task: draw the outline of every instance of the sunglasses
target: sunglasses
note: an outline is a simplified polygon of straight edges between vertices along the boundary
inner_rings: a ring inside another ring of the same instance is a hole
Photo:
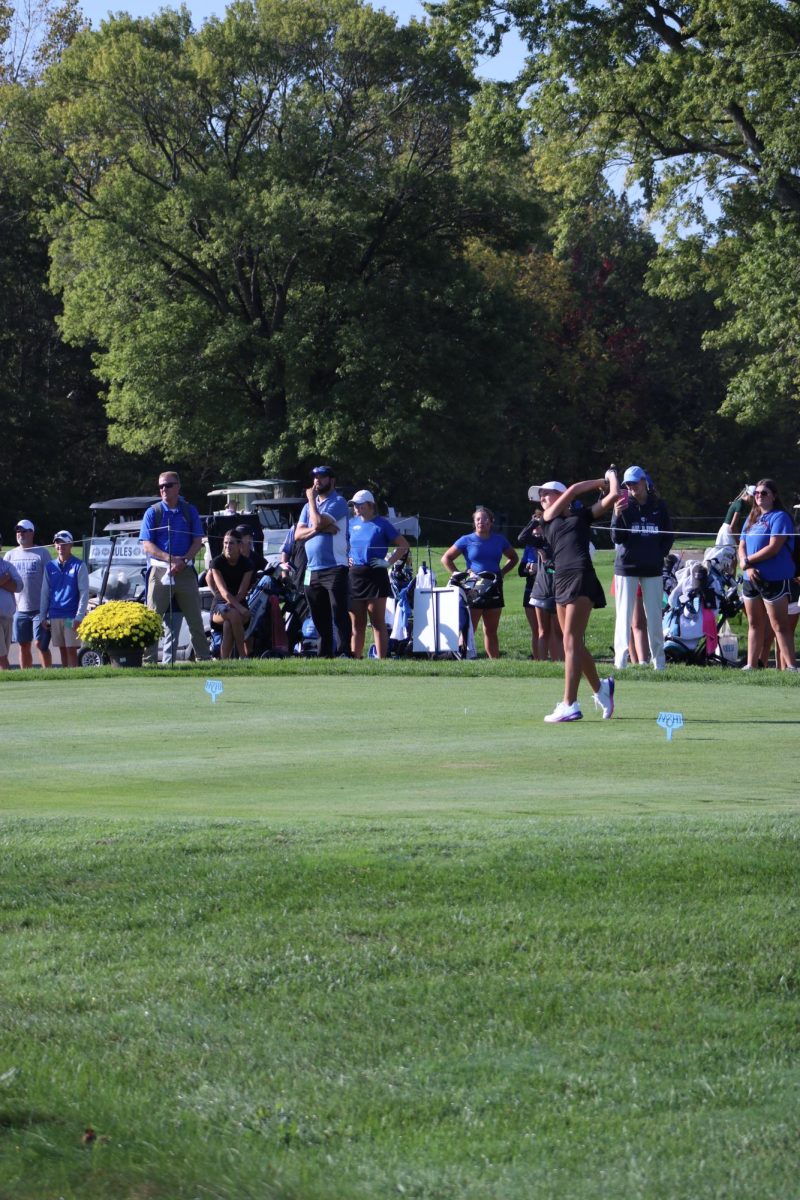
[[[177,487],[178,485],[177,481],[173,481],[171,482],[163,483],[159,483],[158,488],[160,490],[162,490]]]
[[[765,495],[769,495],[772,494],[770,489],[764,489],[762,490],[757,490],[754,492],[754,496],[757,497]]]

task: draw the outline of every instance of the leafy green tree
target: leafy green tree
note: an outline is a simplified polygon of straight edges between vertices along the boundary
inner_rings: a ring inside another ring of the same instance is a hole
[[[58,525],[70,524],[77,532],[86,527],[88,500],[128,490],[140,491],[145,479],[150,483],[154,465],[108,449],[105,412],[91,370],[89,351],[64,345],[57,326],[58,303],[48,287],[49,262],[47,241],[39,223],[35,197],[38,175],[31,176],[13,166],[0,178],[0,409],[3,415],[3,436],[0,442],[0,510],[5,516],[2,534],[9,541],[13,521],[24,515],[34,520],[47,538]],[[10,131],[1,116],[15,89],[32,87],[48,63],[56,61],[83,21],[75,4],[27,6],[20,11],[6,5],[0,9],[0,152],[6,160]]]
[[[410,437],[420,462],[420,490],[451,486],[442,448],[480,419],[488,401],[502,412],[505,374],[501,320],[514,320],[504,296],[494,294],[465,251],[474,239],[500,247],[527,244],[536,232],[539,212],[520,167],[522,139],[498,149],[481,143],[469,104],[476,85],[454,51],[418,24],[399,29],[393,18],[354,0],[241,0],[195,33],[185,10],[138,21],[122,15],[77,38],[38,88],[18,92],[10,112],[15,160],[59,196],[49,219],[54,284],[63,298],[62,330],[69,343],[94,345],[96,374],[106,389],[112,440],[137,453],[156,447],[177,459],[213,462],[217,471],[254,469],[259,463],[284,471],[320,454],[377,479],[409,483]],[[474,446],[486,452],[486,437],[476,432]]]
[[[750,423],[782,420],[789,405],[796,411],[798,394],[796,288],[794,273],[800,216],[800,144],[797,99],[800,83],[800,5],[794,0],[694,0],[690,3],[649,0],[446,0],[428,7],[484,48],[496,46],[504,30],[516,26],[531,52],[519,83],[527,92],[540,169],[560,191],[565,204],[581,205],[604,188],[603,174],[612,166],[627,168],[629,182],[639,184],[650,212],[669,221],[668,234],[649,281],[672,297],[705,287],[728,322],[710,335],[707,344],[724,348],[731,381],[725,410]]]

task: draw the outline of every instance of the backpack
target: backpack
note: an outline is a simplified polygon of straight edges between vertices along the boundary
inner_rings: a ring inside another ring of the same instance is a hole
[[[166,505],[160,500],[151,506],[151,510],[154,514],[154,518],[156,526],[166,524]],[[191,507],[187,501],[179,496],[178,506],[190,530],[192,525]]]

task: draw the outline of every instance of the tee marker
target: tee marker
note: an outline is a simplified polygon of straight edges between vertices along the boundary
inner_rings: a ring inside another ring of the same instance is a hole
[[[684,721],[682,713],[660,712],[657,718],[657,724],[666,730],[666,740],[671,742],[674,729],[679,729],[683,727]]]

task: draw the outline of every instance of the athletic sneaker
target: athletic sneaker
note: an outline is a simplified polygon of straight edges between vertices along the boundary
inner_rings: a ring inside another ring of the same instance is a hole
[[[582,719],[583,715],[577,702],[569,705],[564,702],[559,702],[553,712],[544,717],[544,723],[558,723],[576,721]]]
[[[602,710],[603,719],[609,719],[613,715],[614,709],[614,698],[615,682],[613,677],[609,677],[601,681],[600,691],[593,694],[594,703],[596,707]]]

